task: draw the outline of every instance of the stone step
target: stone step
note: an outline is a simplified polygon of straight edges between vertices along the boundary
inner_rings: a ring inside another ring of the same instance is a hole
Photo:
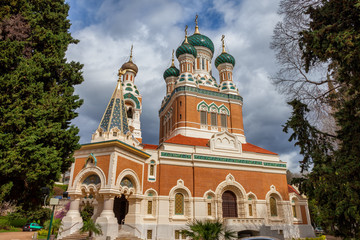
[[[62,238],[62,240],[86,240],[88,236],[88,233],[82,233],[76,232],[66,237]]]

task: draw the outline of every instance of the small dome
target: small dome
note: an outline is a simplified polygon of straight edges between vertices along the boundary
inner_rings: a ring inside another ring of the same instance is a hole
[[[172,66],[167,69],[165,71],[163,75],[163,78],[166,79],[168,77],[175,76],[173,77],[178,77],[180,73],[180,71],[174,66]]]
[[[136,73],[138,72],[138,68],[136,64],[135,64],[131,61],[127,61],[129,62],[124,63],[121,68],[124,70],[132,70]]]
[[[195,48],[191,44],[187,43],[183,43],[182,45],[177,48],[176,53],[176,55],[177,59],[180,55],[188,53],[186,54],[192,54],[196,59],[197,55],[197,52]]]
[[[188,36],[188,41],[191,45],[196,46],[202,46],[207,48],[211,50],[212,53],[214,53],[214,45],[210,38],[207,37],[207,36],[200,34],[194,34],[189,37]]]
[[[233,56],[225,52],[224,52],[218,56],[215,61],[215,63],[216,69],[220,64],[225,63],[229,63],[233,65],[234,67],[235,65],[235,60]]]

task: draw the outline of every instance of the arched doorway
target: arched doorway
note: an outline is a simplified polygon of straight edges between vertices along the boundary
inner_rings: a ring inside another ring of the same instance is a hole
[[[232,218],[236,218],[238,217],[237,210],[237,200],[235,194],[231,191],[227,190],[229,191],[225,191],[222,196],[222,205],[223,217],[225,218],[227,217]]]
[[[120,196],[122,197],[116,197],[114,202],[114,206],[113,210],[116,218],[117,218],[118,222],[118,224],[124,224],[124,220],[126,215],[128,212],[129,207],[129,203],[127,199],[126,200],[125,195]]]

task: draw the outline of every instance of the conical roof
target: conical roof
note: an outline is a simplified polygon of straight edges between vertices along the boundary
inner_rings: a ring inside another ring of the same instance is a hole
[[[107,132],[116,127],[121,131],[121,133],[125,134],[129,131],[129,127],[128,122],[126,110],[124,102],[123,95],[122,85],[120,79],[119,79],[116,87],[109,102],[105,112],[99,125],[100,126],[98,127],[103,129],[103,131]]]

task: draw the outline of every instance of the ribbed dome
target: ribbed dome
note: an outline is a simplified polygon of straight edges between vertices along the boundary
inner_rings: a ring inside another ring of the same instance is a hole
[[[174,66],[172,66],[167,69],[165,71],[163,75],[163,78],[166,79],[168,77],[175,76],[173,77],[178,77],[180,75],[180,71]]]
[[[218,65],[219,65],[223,63],[229,63],[233,65],[234,67],[235,65],[235,60],[233,56],[225,52],[224,52],[218,56],[215,61],[215,65],[217,69]]]
[[[194,34],[189,37],[188,36],[188,41],[191,45],[196,46],[201,46],[205,47],[209,49],[214,53],[214,45],[210,38],[207,37],[207,36],[200,34]]]
[[[196,59],[197,55],[197,52],[195,48],[191,44],[187,43],[183,43],[182,45],[177,48],[176,52],[176,56],[177,58],[181,55],[186,53],[188,54],[192,54]]]
[[[136,74],[138,72],[138,68],[136,64],[135,64],[131,61],[127,61],[129,62],[124,63],[121,68],[124,70],[130,69],[131,70],[135,71]]]

